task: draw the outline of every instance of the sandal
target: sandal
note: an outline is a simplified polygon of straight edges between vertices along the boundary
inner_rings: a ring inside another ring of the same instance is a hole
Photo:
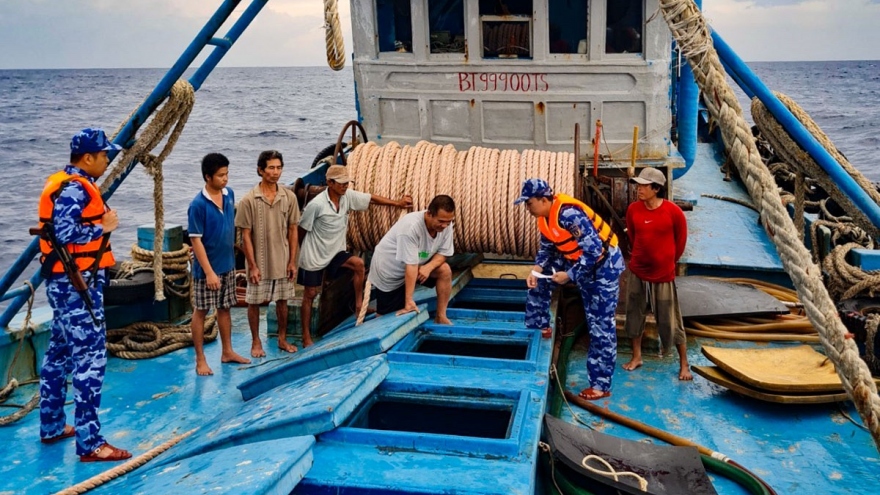
[[[53,444],[62,440],[68,438],[75,436],[76,432],[74,427],[70,425],[64,424],[63,430],[61,434],[53,437],[43,438],[40,439],[41,443],[46,444]]]
[[[114,447],[108,443],[105,443],[89,454],[80,456],[80,461],[84,462],[119,461],[131,458],[132,454],[125,450]],[[112,449],[109,455],[105,457],[99,457],[98,454],[105,449]]]
[[[581,391],[578,395],[582,399],[592,401],[597,400],[611,396],[611,391],[605,391],[599,390],[591,387]]]
[[[541,330],[541,334],[542,338],[546,339],[551,338],[553,333],[552,329],[548,327]]]

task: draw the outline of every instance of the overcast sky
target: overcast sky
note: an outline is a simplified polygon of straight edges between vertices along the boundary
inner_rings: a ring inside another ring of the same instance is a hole
[[[21,68],[83,68],[170,67],[222,0],[0,0],[0,69]],[[854,60],[880,60],[880,0],[703,0],[704,9],[709,22],[746,61]],[[325,64],[322,0],[271,0],[221,64],[227,66],[313,66]],[[347,52],[351,50],[349,0],[339,0],[341,17],[346,33]],[[243,0],[238,10],[243,10],[251,1]]]

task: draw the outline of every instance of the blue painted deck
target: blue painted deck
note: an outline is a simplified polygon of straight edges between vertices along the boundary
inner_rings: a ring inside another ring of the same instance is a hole
[[[774,246],[758,222],[758,213],[751,209],[731,202],[700,196],[707,193],[752,202],[747,193],[737,182],[725,182],[719,166],[725,160],[713,144],[701,143],[697,145],[697,153],[694,164],[686,174],[674,182],[674,198],[696,203],[692,212],[685,212],[688,224],[688,244],[680,262],[686,265],[688,275],[718,275],[725,272],[727,276],[742,276],[768,279],[784,285],[790,285]]]
[[[601,406],[680,436],[727,455],[761,477],[780,494],[796,493],[813,494],[875,494],[880,480],[880,458],[869,433],[855,426],[842,415],[840,408],[857,421],[859,417],[851,404],[795,405],[770,404],[738,395],[695,375],[692,383],[677,380],[678,362],[676,353],[663,359],[643,352],[644,366],[633,372],[624,371],[621,365],[629,360],[630,351],[621,346],[613,381],[612,397],[599,402]],[[662,442],[572,406],[581,418],[601,432],[637,441]],[[576,346],[570,356],[566,389],[577,394],[586,382],[586,349]],[[690,338],[688,356],[691,365],[711,365],[699,350],[701,345],[739,346],[746,347],[755,344]],[[746,494],[739,486],[717,475],[709,473],[720,495]],[[564,407],[560,417],[572,423],[572,414]]]

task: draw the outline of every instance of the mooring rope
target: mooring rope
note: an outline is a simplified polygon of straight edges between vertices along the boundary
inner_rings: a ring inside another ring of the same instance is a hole
[[[324,10],[326,51],[328,64],[331,69],[338,71],[345,67],[345,53],[344,42],[341,25],[338,12],[338,4],[337,0],[324,0]]]
[[[165,103],[142,132],[133,146],[125,150],[114,168],[106,177],[101,186],[102,192],[106,191],[112,183],[130,163],[136,161],[143,164],[147,173],[154,178],[154,209],[155,213],[153,259],[154,283],[154,300],[159,301],[165,300],[164,289],[163,260],[161,255],[164,238],[164,209],[162,164],[171,152],[186,124],[195,102],[195,90],[188,81],[178,80],[173,86]],[[158,156],[149,153],[164,141],[164,145]],[[118,134],[122,127],[121,125],[114,135]]]
[[[146,359],[156,357],[192,345],[191,325],[177,325],[149,322],[138,322],[119,329],[107,329],[107,340],[106,347],[108,351],[115,356],[126,359]],[[204,328],[205,328],[204,343],[214,342],[219,334],[219,327],[216,323],[216,314],[213,314],[205,319]]]
[[[84,481],[60,491],[54,495],[78,495],[87,492],[112,480],[137,469],[194,433],[197,429],[192,430],[176,436],[156,447],[120,465],[107,470]]]
[[[513,205],[513,201],[519,196],[522,183],[526,178],[537,177],[545,178],[555,191],[576,195],[575,187],[577,170],[573,153],[526,150],[522,152],[473,147],[465,151],[458,151],[451,145],[443,146],[420,140],[415,146],[401,146],[395,141],[382,146],[369,142],[356,147],[348,159],[348,165],[357,186],[362,190],[388,197],[399,197],[405,193],[412,195],[415,210],[425,209],[436,194],[449,194],[456,203],[454,223],[455,252],[476,252],[512,255],[533,258],[537,251],[538,239],[535,221],[521,205]],[[348,236],[350,247],[357,251],[371,251],[401,215],[398,209],[386,207],[372,207],[364,212],[353,212],[350,217]]]
[[[708,26],[692,0],[660,0],[660,7],[673,35],[689,62],[702,93],[704,102],[713,118],[719,122],[724,143],[745,184],[754,204],[760,208],[763,225],[776,247],[786,271],[792,280],[809,318],[818,331],[826,354],[835,366],[841,381],[880,451],[880,397],[867,365],[860,357],[856,343],[851,339],[846,339],[847,330],[839,318],[836,308],[823,283],[821,269],[811,261],[810,254],[800,241],[792,220],[783,204],[773,177],[764,165],[749,126],[744,120],[742,110],[735,95],[726,83],[726,75],[712,44]]]
[[[3,404],[16,388],[24,384],[39,382],[37,378],[20,383],[12,375],[17,361],[21,355],[25,342],[34,331],[34,327],[31,322],[35,290],[29,280],[24,282],[30,289],[30,294],[28,300],[27,311],[20,330],[9,335],[13,338],[17,338],[19,342],[14,355],[7,368],[7,384],[0,391],[0,404]],[[12,414],[0,417],[0,426],[6,426],[15,422],[26,416],[39,405],[40,397],[38,390],[24,406],[12,406],[20,408]],[[38,373],[36,366],[36,351],[34,350],[34,359],[32,372],[35,377]]]
[[[185,244],[177,251],[159,253],[162,260],[163,289],[166,294],[187,300],[191,298],[192,276],[188,268],[190,259],[190,246]],[[157,258],[153,251],[144,249],[135,244],[131,248],[132,259],[121,263],[121,268],[117,275],[121,277],[130,276],[143,271],[150,271],[155,273],[153,260]]]

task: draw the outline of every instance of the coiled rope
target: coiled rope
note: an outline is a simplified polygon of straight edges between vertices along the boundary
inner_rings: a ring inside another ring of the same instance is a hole
[[[190,259],[190,246],[185,244],[181,249],[171,252],[161,252],[163,283],[164,293],[179,298],[189,300],[191,296],[190,292],[192,285],[191,273],[188,268]],[[157,257],[153,251],[144,249],[135,244],[131,248],[131,260],[122,262],[118,275],[121,277],[130,276],[142,271],[150,271],[155,273],[153,260]]]
[[[164,238],[164,212],[162,164],[172,150],[184,128],[195,102],[195,90],[188,81],[178,80],[173,86],[165,103],[141,133],[132,147],[125,150],[114,168],[100,185],[103,193],[131,162],[139,162],[143,164],[147,173],[154,178],[154,201],[155,223],[153,268],[154,274],[154,299],[159,302],[165,299],[162,249]],[[164,140],[165,144],[158,156],[149,153]],[[122,129],[122,124],[117,130],[113,137]]]
[[[454,237],[455,251],[503,254],[532,258],[537,253],[538,237],[535,221],[521,205],[513,205],[513,201],[520,195],[522,183],[526,178],[543,177],[555,191],[577,195],[575,188],[577,170],[574,153],[530,150],[518,151],[472,147],[465,151],[458,151],[451,145],[442,146],[421,140],[414,146],[390,142],[383,146],[370,142],[357,146],[347,160],[351,175],[359,189],[394,199],[408,193],[412,196],[415,210],[426,209],[433,197],[439,194],[449,194],[456,202]],[[400,211],[393,208],[373,207],[363,212],[353,212],[350,218],[348,236],[350,248],[360,251],[371,251],[400,216]]]
[[[189,436],[193,434],[197,429],[193,429],[167,441],[160,445],[120,465],[107,470],[84,481],[60,491],[54,495],[78,495],[84,493],[127,473],[137,469]]]
[[[192,345],[192,335],[190,325],[181,325],[163,324],[151,322],[137,322],[120,329],[107,329],[107,340],[106,347],[108,351],[115,356],[126,359],[146,359],[156,357]],[[219,334],[219,327],[216,323],[216,312],[205,319],[205,328],[204,343],[214,342]]]
[[[39,405],[40,399],[39,390],[35,393],[27,403],[21,406],[4,404],[13,391],[21,385],[35,383],[40,381],[36,378],[19,383],[12,375],[17,361],[21,355],[26,340],[33,345],[29,338],[33,333],[35,329],[31,322],[32,310],[34,299],[34,286],[27,280],[25,284],[30,288],[27,311],[20,330],[10,335],[13,339],[18,338],[19,343],[11,362],[7,368],[7,384],[0,391],[0,403],[7,407],[18,407],[19,409],[12,414],[0,417],[0,426],[6,426],[15,422],[26,416]],[[33,358],[31,376],[39,376],[36,367],[36,357]],[[33,355],[36,356],[36,350],[33,348]]]
[[[325,32],[326,51],[328,64],[331,69],[338,71],[345,67],[345,54],[344,41],[338,11],[338,4],[337,0],[324,0],[324,18],[325,22],[324,26]]]
[[[673,35],[690,64],[706,105],[713,119],[719,122],[724,143],[745,184],[754,204],[759,207],[763,225],[776,247],[786,271],[791,278],[810,320],[817,329],[826,354],[834,365],[844,387],[874,439],[875,445],[880,451],[880,397],[867,365],[861,360],[855,341],[844,337],[847,331],[840,319],[834,304],[823,284],[821,269],[810,260],[810,254],[799,240],[799,236],[782,202],[772,175],[763,164],[753,136],[745,120],[736,97],[727,84],[724,70],[711,41],[708,26],[692,0],[660,0],[660,7]]]

